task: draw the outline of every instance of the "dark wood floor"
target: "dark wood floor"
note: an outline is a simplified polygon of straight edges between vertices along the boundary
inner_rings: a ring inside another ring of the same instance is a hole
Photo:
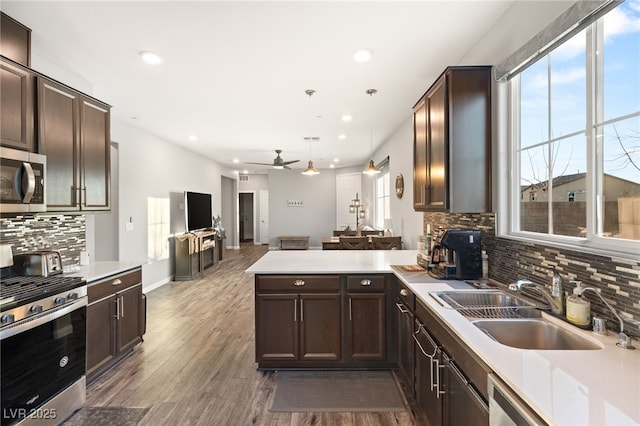
[[[132,354],[108,372],[89,385],[87,391],[87,406],[133,407],[150,408],[141,423],[145,425],[401,425],[415,425],[411,413],[274,413],[267,411],[274,386],[274,373],[257,371],[254,359],[254,297],[253,276],[243,271],[267,251],[267,247],[244,243],[239,250],[228,250],[226,260],[214,268],[209,268],[202,279],[189,282],[172,282],[147,294],[148,311],[146,340],[134,350]]]

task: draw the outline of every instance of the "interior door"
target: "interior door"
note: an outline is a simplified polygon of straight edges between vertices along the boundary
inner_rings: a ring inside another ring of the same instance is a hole
[[[269,244],[269,191],[265,190],[261,190],[259,193],[260,213],[259,211],[260,225],[260,243],[267,245]]]

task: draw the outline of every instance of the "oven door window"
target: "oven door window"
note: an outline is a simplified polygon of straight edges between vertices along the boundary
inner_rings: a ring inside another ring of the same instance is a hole
[[[85,374],[86,334],[86,306],[78,309],[51,321],[2,340],[1,345],[1,373],[2,425],[10,425],[17,420],[16,416],[27,414],[73,383]]]

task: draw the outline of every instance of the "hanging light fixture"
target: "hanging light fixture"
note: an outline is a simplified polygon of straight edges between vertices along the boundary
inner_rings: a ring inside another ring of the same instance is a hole
[[[367,168],[363,172],[363,174],[372,175],[380,173],[380,170],[376,167],[372,158],[372,151],[373,129],[373,100],[371,104],[370,131],[370,160]],[[367,89],[365,93],[372,97],[378,91],[375,89]]]
[[[314,166],[311,158],[311,145],[314,139],[311,134],[311,123],[309,126],[309,135],[308,139],[309,143],[309,152],[310,152],[309,156],[310,160],[308,161],[308,165],[306,169],[301,174],[308,175],[315,175],[320,173]],[[311,97],[316,91],[312,89],[308,89],[304,92],[309,96],[309,100]]]

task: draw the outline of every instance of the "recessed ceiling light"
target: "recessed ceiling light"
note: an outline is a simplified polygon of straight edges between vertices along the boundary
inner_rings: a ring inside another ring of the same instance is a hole
[[[338,134],[338,139],[343,140],[347,138],[348,137],[344,134],[340,134],[339,136]]]
[[[163,60],[159,55],[154,52],[150,51],[140,51],[139,54],[142,60],[149,64],[154,65],[155,65],[159,64],[163,62]]]
[[[334,158],[333,161],[334,162],[336,163],[340,161],[339,158]]]
[[[197,141],[198,139],[199,138],[195,135],[191,135],[187,138],[191,141]]]
[[[335,165],[334,164],[330,164],[329,167],[330,168],[335,168]]]
[[[363,63],[368,61],[371,59],[372,55],[373,54],[371,50],[367,49],[361,49],[357,51],[356,51],[353,57],[354,60],[359,63]]]
[[[237,164],[238,162],[239,164],[239,160],[238,158],[234,158],[232,161],[232,162]]]
[[[346,114],[342,116],[342,121],[346,122],[350,122],[352,120],[352,116],[351,116],[347,114]]]

